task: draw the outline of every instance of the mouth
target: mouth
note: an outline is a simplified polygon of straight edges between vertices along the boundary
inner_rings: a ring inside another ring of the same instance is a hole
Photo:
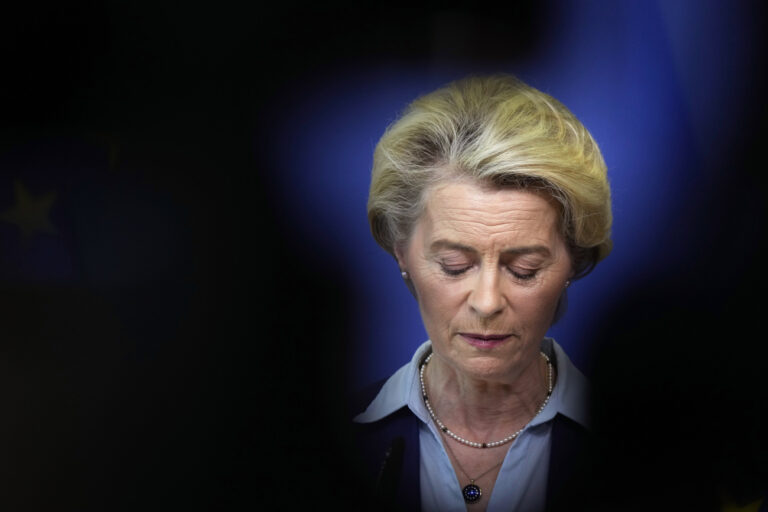
[[[468,333],[459,333],[462,338],[471,345],[480,348],[491,348],[499,345],[510,339],[513,335],[511,333],[501,334],[490,334]]]

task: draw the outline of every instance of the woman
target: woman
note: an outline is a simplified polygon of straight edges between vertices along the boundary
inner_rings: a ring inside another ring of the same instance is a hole
[[[606,168],[597,145],[582,124],[560,102],[508,75],[462,79],[414,101],[379,141],[375,151],[368,210],[373,236],[397,260],[402,277],[418,302],[429,340],[420,346],[409,362],[366,398],[365,411],[355,417],[362,452],[377,475],[377,497],[385,507],[430,510],[543,510],[563,504],[587,430],[587,383],[557,343],[544,335],[564,310],[566,287],[586,274],[610,252],[611,210]]]

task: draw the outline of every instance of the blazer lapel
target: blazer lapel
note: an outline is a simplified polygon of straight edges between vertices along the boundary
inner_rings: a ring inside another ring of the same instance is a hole
[[[418,420],[406,406],[394,413],[374,423],[358,425],[358,444],[361,448],[364,462],[367,467],[376,471],[374,494],[375,510],[420,511],[420,505],[419,476],[420,478]]]
[[[583,502],[586,497],[584,493],[585,488],[583,484],[589,477],[588,460],[588,452],[589,432],[578,423],[559,413],[554,417],[551,435],[551,445],[547,491],[547,511],[566,510],[578,510],[578,504]]]

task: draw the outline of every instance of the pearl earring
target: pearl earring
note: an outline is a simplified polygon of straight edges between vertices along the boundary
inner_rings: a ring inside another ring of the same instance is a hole
[[[565,288],[568,288],[571,283],[570,279],[569,281],[568,279],[565,283]]]
[[[402,271],[401,274],[402,278],[407,280],[409,277],[408,272],[406,271]]]

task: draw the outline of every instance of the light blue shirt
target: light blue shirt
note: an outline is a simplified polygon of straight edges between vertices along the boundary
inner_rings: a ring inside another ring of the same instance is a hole
[[[497,478],[503,485],[495,485],[488,501],[487,512],[509,511],[530,512],[544,511],[549,462],[552,419],[560,413],[588,428],[588,382],[581,372],[575,367],[560,346],[552,338],[543,338],[541,350],[550,357],[557,370],[557,378],[549,403],[523,430],[509,448]],[[390,377],[365,411],[354,418],[355,423],[369,423],[378,421],[406,405],[419,420],[420,466],[420,488],[422,511],[466,512],[467,508],[460,489],[469,482],[459,482],[435,424],[431,419],[422,398],[419,379],[419,365],[431,350],[431,342],[427,341],[417,349],[411,361]]]

